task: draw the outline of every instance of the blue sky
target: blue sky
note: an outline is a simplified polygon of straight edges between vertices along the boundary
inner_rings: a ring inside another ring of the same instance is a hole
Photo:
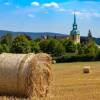
[[[19,31],[38,32],[55,32],[60,33],[69,34],[72,29],[73,19],[73,12],[75,11],[77,16],[77,20],[78,28],[79,31],[82,36],[86,36],[88,32],[89,28],[92,32],[93,36],[98,37],[100,37],[100,0],[0,0],[0,30],[4,30]]]

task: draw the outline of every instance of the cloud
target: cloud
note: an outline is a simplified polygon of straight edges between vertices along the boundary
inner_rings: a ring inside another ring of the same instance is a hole
[[[32,18],[36,17],[32,14],[28,14],[28,17]]]
[[[66,9],[62,8],[60,8],[59,11],[62,12],[66,12]]]
[[[55,2],[50,2],[52,3],[47,3],[43,4],[43,7],[48,8],[53,8],[51,7],[55,8],[59,8],[59,4]]]
[[[90,18],[91,17],[95,17],[100,18],[100,13],[96,12],[90,12],[86,11],[84,12],[80,11],[76,11],[75,14],[80,17]],[[71,13],[74,14],[74,12]]]
[[[8,2],[6,2],[3,4],[9,6],[11,4]]]
[[[100,17],[100,13],[94,13],[93,15],[96,17]]]
[[[31,5],[34,6],[40,6],[39,2],[32,2]]]
[[[59,12],[64,13],[68,13],[68,14],[73,12],[73,10],[71,9],[59,8]]]

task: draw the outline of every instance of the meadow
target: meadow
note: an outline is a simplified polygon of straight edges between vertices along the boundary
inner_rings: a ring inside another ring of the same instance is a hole
[[[50,88],[50,92],[46,98],[32,98],[32,100],[100,100],[100,62],[77,62],[75,63],[67,63],[53,64],[52,69],[53,75],[52,82]],[[91,66],[90,73],[86,74],[83,73],[83,67],[85,66]],[[24,99],[10,98],[4,97],[0,97],[0,100],[26,100]]]

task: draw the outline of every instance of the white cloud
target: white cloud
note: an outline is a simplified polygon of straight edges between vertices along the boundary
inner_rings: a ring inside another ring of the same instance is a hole
[[[32,18],[36,17],[32,14],[28,14],[28,17]]]
[[[86,12],[79,11],[75,11],[75,14],[80,17],[90,18],[91,17],[100,17],[100,13],[95,12],[91,12],[85,11]],[[74,14],[74,12],[71,13]]]
[[[66,12],[66,9],[62,8],[60,8],[59,11],[62,12]]]
[[[43,7],[47,8],[51,8],[51,7],[55,8],[59,8],[59,4],[55,2],[50,2],[52,3],[47,3],[43,4]]]
[[[34,6],[40,6],[39,2],[32,2],[31,5]]]
[[[60,12],[67,13],[69,13],[67,14],[72,13],[73,10],[71,9],[60,8],[59,11]]]
[[[94,13],[93,15],[96,17],[100,17],[100,13]]]
[[[3,4],[9,6],[11,4],[8,2],[6,2]]]

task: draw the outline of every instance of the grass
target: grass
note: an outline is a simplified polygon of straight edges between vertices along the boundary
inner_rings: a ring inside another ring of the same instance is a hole
[[[100,62],[78,62],[76,63],[69,63],[55,64],[51,67],[53,67],[53,79],[50,89],[50,95],[49,93],[48,97],[44,98],[34,98],[31,100],[100,100]],[[83,67],[86,66],[91,66],[91,69],[89,74],[84,74],[83,71]],[[23,99],[18,99],[10,98],[10,99],[6,97],[0,97],[0,100],[25,100]]]

